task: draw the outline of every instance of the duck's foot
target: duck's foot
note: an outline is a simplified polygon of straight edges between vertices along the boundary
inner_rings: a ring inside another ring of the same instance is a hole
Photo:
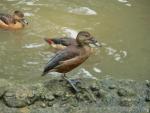
[[[80,90],[74,85],[79,81],[74,80],[71,80],[69,79],[65,76],[62,77],[72,86],[72,87],[76,92],[80,92]]]
[[[70,79],[71,82],[75,85],[79,83],[80,83],[80,79]]]

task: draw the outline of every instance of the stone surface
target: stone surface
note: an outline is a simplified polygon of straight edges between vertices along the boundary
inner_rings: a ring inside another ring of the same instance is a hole
[[[36,99],[38,97],[35,97],[33,91],[26,87],[22,87],[18,86],[16,87],[12,87],[6,91],[6,92],[3,98],[4,98],[4,101],[7,106],[12,107],[19,107],[17,108],[21,107],[25,107],[24,106],[32,104]]]
[[[139,83],[135,81],[131,80],[115,80],[111,78],[108,78],[100,80],[87,79],[84,78],[80,80],[80,83],[76,84],[76,86],[80,91],[79,93],[75,93],[71,86],[66,81],[58,79],[54,79],[33,84],[32,85],[28,84],[11,84],[6,80],[1,80],[0,78],[1,83],[0,84],[0,92],[1,96],[0,101],[0,111],[4,111],[1,113],[71,113],[92,113],[90,112],[99,113],[148,113],[149,111],[150,93],[150,89],[144,84],[146,83]]]

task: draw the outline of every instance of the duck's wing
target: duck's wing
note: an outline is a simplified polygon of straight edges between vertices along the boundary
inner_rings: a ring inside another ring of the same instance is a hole
[[[11,15],[7,14],[0,13],[0,20],[6,24],[8,25],[10,23],[15,23],[15,21],[12,17]]]
[[[76,44],[76,40],[70,37],[64,37],[62,38],[52,38],[51,40],[56,44],[60,44],[64,46],[76,45],[74,44]]]
[[[58,51],[55,56],[51,59],[49,61],[45,67],[43,72],[42,76],[46,75],[48,72],[54,69],[60,65],[61,65],[61,62],[64,61],[74,58],[78,55],[76,52],[72,51],[69,51],[71,50],[67,48],[61,51]]]

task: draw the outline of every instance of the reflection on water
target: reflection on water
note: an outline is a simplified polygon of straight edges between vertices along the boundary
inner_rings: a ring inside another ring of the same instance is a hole
[[[3,0],[0,2],[1,12],[10,13],[17,9],[22,10],[25,14],[26,17],[29,22],[29,26],[23,30],[15,31],[0,30],[0,77],[10,79],[24,81],[36,81],[45,78],[41,78],[41,73],[45,64],[54,54],[52,49],[44,42],[43,37],[56,37],[67,36],[76,37],[78,31],[86,30],[92,33],[102,44],[104,48],[96,49],[94,54],[84,64],[73,71],[69,73],[70,77],[76,77],[77,75],[98,78],[102,78],[109,75],[118,78],[123,78],[127,79],[130,78],[134,79],[141,80],[149,79],[150,67],[149,69],[150,54],[150,50],[149,46],[150,38],[149,39],[150,33],[149,31],[150,27],[150,23],[149,21],[150,17],[149,13],[150,9],[150,0],[113,0],[109,1],[103,0],[71,0],[42,0]],[[50,76],[53,74],[49,74]]]

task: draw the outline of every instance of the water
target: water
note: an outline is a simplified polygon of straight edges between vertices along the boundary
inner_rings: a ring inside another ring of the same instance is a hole
[[[68,35],[75,36],[77,32],[82,30],[86,30],[93,34],[97,39],[99,41],[103,43],[103,48],[95,50],[95,54],[92,55],[85,63],[68,74],[72,77],[76,77],[79,75],[86,75],[90,77],[97,78],[109,77],[111,76],[118,79],[128,79],[143,80],[150,79],[150,47],[149,49],[150,40],[149,35],[150,37],[150,0],[71,0],[27,0],[0,0],[0,12],[10,13],[17,9],[21,10],[25,13],[26,17],[29,22],[29,26],[22,30],[16,31],[12,31],[0,30],[0,77],[12,80],[15,80],[27,82],[36,81],[51,78],[49,77],[41,77],[42,70],[46,63],[53,55],[53,49],[46,44],[43,39],[45,37],[56,37]]]

